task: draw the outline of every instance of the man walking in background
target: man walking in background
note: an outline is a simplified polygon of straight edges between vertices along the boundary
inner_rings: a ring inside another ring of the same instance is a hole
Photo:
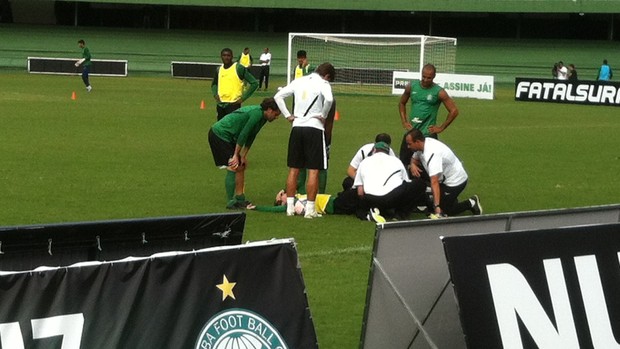
[[[241,107],[243,101],[247,100],[254,92],[258,87],[258,83],[254,76],[241,64],[232,62],[233,53],[230,48],[224,48],[221,52],[222,65],[217,68],[215,76],[212,82],[211,88],[213,96],[217,103],[216,109],[217,113],[217,120],[219,121],[226,115]],[[248,82],[248,87],[244,89],[244,82]]]
[[[323,63],[310,75],[294,80],[288,85],[282,88],[274,97],[282,113],[292,124],[289,140],[287,162],[289,169],[286,185],[287,203],[287,215],[294,216],[294,199],[297,189],[297,178],[301,169],[308,169],[308,180],[306,186],[307,200],[304,218],[313,218],[318,217],[315,207],[315,201],[318,191],[318,182],[319,170],[327,169],[327,161],[325,132],[325,123],[333,102],[333,97],[330,83],[335,77],[335,67],[329,63]],[[284,99],[294,94],[294,109],[292,115],[288,110]]]
[[[82,58],[75,63],[75,66],[78,67],[82,64],[82,79],[86,87],[86,89],[89,93],[92,89],[92,86],[90,85],[89,78],[90,69],[92,64],[91,59],[91,55],[89,50],[86,46],[84,40],[79,40],[78,43],[79,48],[82,50]]]

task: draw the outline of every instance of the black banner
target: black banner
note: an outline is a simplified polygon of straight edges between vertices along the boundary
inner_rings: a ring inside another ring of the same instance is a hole
[[[520,101],[531,101],[598,105],[620,106],[620,83],[607,81],[575,81],[548,79],[515,78],[515,100]]]
[[[442,239],[459,308],[460,317],[468,348],[484,349],[489,348],[539,348],[543,349],[572,348],[619,348],[616,338],[620,338],[620,231],[620,223],[544,230],[447,237]]]
[[[119,220],[49,224],[7,227],[0,227],[0,271],[18,271],[29,270],[41,266],[64,266],[85,261],[100,261],[121,259],[129,256],[140,257],[149,256],[155,253],[169,251],[189,251],[224,245],[236,245],[241,243],[246,217],[244,212],[229,213]]]
[[[75,67],[76,59],[50,58],[32,57],[28,57],[28,71],[31,73],[56,74],[79,75],[82,71],[82,67]],[[127,76],[127,68],[128,62],[125,60],[105,60],[93,59],[90,74],[92,75],[107,76]]]
[[[236,348],[291,349],[318,348],[293,240],[278,240],[190,252],[170,253],[132,260],[99,263],[40,271],[13,273],[0,276],[0,338],[3,349],[51,349],[55,348],[72,349],[121,349],[163,348],[170,349],[191,348],[199,349]]]

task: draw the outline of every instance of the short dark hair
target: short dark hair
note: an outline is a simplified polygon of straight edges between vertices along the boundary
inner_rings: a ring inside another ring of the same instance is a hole
[[[278,111],[280,110],[274,98],[272,97],[267,97],[269,98],[265,98],[260,105],[262,110],[265,111],[268,109],[276,110]]]
[[[389,145],[391,145],[391,137],[389,134],[385,133],[379,133],[381,134],[377,134],[375,138],[375,143],[380,142],[384,142]]]
[[[232,56],[233,52],[232,49],[228,48],[224,48],[222,49],[220,54],[223,54],[225,52],[229,52]]]
[[[77,43],[85,45],[85,41],[82,39],[81,39],[77,41],[79,42]]]
[[[314,71],[322,77],[329,75],[329,81],[332,82],[334,81],[336,73],[335,70],[334,66],[330,63],[329,62],[325,62],[318,66]]]
[[[608,63],[607,59],[604,59],[603,62],[603,64],[608,64]]]
[[[411,137],[414,142],[418,140],[421,141],[425,141],[425,137],[423,133],[419,130],[414,128],[407,132],[406,136],[411,136]]]
[[[428,63],[423,66],[423,70],[428,69],[432,69],[434,75],[435,73],[436,75],[436,67],[432,64]]]
[[[307,52],[304,50],[300,50],[298,51],[297,52],[297,58],[306,58],[307,56]]]

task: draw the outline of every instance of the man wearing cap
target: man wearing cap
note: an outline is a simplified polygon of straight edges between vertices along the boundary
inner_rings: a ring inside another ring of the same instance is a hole
[[[373,155],[363,160],[358,167],[354,182],[362,207],[368,207],[368,214],[367,219],[377,222],[386,221],[379,215],[382,213],[388,216],[393,216],[398,219],[406,219],[421,199],[425,191],[425,184],[421,181],[410,181],[407,171],[399,158],[389,155],[390,147],[387,143],[380,141],[375,143]]]
[[[350,162],[349,166],[347,170],[347,178],[346,176],[342,183],[343,190],[347,190],[353,187],[353,183],[357,172],[357,169],[362,161],[367,157],[374,153],[374,145],[378,142],[384,142],[390,146],[391,146],[391,136],[386,133],[381,133],[376,135],[374,142],[366,144],[360,147]],[[396,156],[396,155],[390,147],[389,155]]]

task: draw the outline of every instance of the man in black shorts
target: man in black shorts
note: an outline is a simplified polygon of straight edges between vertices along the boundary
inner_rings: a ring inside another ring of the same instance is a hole
[[[287,215],[294,216],[294,199],[297,189],[297,178],[301,169],[308,169],[308,179],[306,185],[306,192],[308,197],[304,218],[313,218],[318,217],[315,207],[315,201],[318,190],[318,178],[319,170],[327,169],[327,161],[325,132],[325,122],[333,102],[333,96],[330,83],[335,77],[335,67],[329,63],[323,63],[311,74],[292,81],[291,83],[280,90],[274,97],[282,113],[293,124],[289,139],[287,162],[289,169],[286,186],[287,200]],[[284,99],[294,94],[294,110],[292,115],[288,110]]]

